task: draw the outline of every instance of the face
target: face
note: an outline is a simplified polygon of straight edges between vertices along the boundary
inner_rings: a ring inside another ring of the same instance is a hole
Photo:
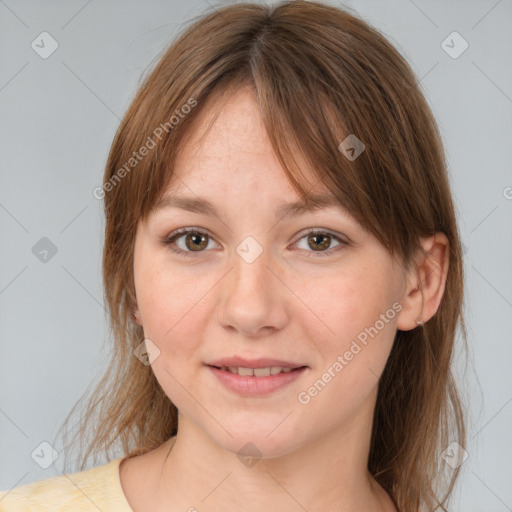
[[[145,337],[160,350],[151,367],[164,391],[180,411],[180,424],[190,422],[224,448],[236,452],[249,441],[268,457],[282,455],[325,436],[371,422],[378,381],[393,344],[405,282],[400,264],[338,204],[315,210],[285,213],[278,208],[300,200],[280,167],[267,138],[252,90],[240,89],[231,96],[206,136],[196,130],[182,148],[174,170],[176,176],[166,194],[170,199],[138,225],[134,253],[134,271],[137,302],[137,322],[143,326]],[[216,211],[193,211],[178,206],[176,198],[208,201]],[[230,370],[215,369],[224,366],[261,368],[254,376],[237,375]],[[313,192],[329,196],[329,190],[316,186]],[[236,357],[242,360],[221,361]]]

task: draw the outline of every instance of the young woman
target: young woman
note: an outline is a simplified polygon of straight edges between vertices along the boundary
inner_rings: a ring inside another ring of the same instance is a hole
[[[408,64],[381,34],[348,11],[318,2],[297,0],[270,7],[254,3],[235,4],[204,15],[174,42],[142,85],[123,120],[111,148],[102,187],[94,192],[104,200],[106,224],[103,264],[105,293],[111,316],[114,347],[110,368],[90,399],[79,432],[82,441],[90,424],[95,435],[82,454],[81,472],[36,482],[0,495],[0,511],[19,510],[20,503],[35,503],[34,510],[188,511],[265,511],[410,512],[446,509],[460,466],[446,463],[446,450],[463,449],[465,440],[463,408],[450,370],[456,327],[464,329],[461,247],[440,135],[430,109]],[[108,454],[117,444],[122,451],[110,463],[84,470],[90,455]]]

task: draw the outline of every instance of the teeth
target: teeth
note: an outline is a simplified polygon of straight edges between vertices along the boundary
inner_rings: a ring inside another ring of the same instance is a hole
[[[241,367],[225,366],[220,369],[225,371],[229,371],[233,373],[236,373],[242,376],[252,376],[261,377],[265,376],[276,375],[280,373],[287,373],[293,370],[290,368],[276,367],[254,368],[256,369]]]
[[[259,377],[266,376],[270,376],[271,374],[271,368],[269,367],[265,367],[267,368],[262,368],[254,369],[254,376]]]

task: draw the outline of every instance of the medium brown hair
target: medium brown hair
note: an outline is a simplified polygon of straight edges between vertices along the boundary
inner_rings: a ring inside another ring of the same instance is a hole
[[[456,331],[459,321],[465,343],[462,252],[441,136],[432,113],[410,66],[385,37],[346,8],[341,9],[318,2],[298,0],[269,6],[256,3],[238,3],[203,14],[174,41],[142,83],[120,125],[109,153],[102,190],[106,220],[103,259],[104,296],[108,309],[113,346],[112,359],[86,405],[78,430],[83,470],[90,455],[107,454],[119,442],[124,456],[144,453],[157,447],[177,433],[177,410],[158,383],[149,365],[142,364],[133,354],[144,338],[143,330],[131,318],[134,303],[133,252],[137,223],[148,215],[173,179],[173,165],[179,146],[205,106],[246,84],[253,88],[271,144],[291,184],[302,198],[311,202],[312,189],[305,186],[297,154],[314,170],[316,183],[323,183],[365,228],[408,268],[416,251],[421,250],[419,238],[443,231],[449,241],[449,269],[443,298],[435,315],[419,328],[397,332],[387,364],[380,379],[367,468],[403,511],[445,509],[460,469],[447,468],[440,454],[453,440],[466,447],[464,409],[451,369]],[[364,143],[366,149],[354,160],[340,150],[340,143],[351,133]],[[82,451],[88,427],[93,428],[86,452]]]

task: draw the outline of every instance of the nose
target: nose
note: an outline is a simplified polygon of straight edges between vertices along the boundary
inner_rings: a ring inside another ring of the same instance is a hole
[[[256,248],[251,247],[245,252],[239,248],[239,252],[234,251],[230,260],[231,270],[222,282],[222,293],[217,312],[217,319],[220,325],[227,329],[235,331],[244,336],[256,338],[270,334],[275,331],[283,328],[288,319],[287,305],[290,300],[291,293],[283,282],[282,272],[275,261],[271,259],[270,251],[260,246],[259,251],[263,251],[254,259],[255,254],[249,253]]]

